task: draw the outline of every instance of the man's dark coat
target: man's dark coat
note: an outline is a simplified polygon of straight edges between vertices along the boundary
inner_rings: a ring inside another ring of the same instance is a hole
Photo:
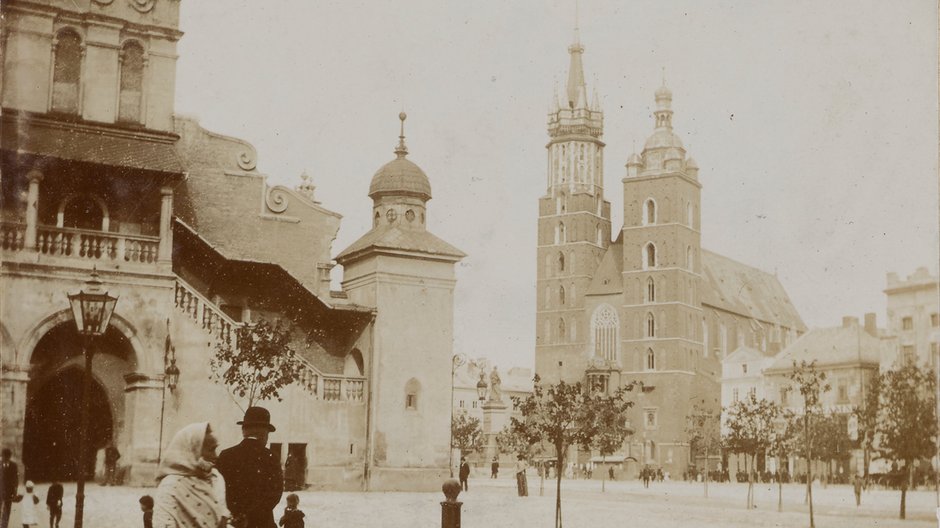
[[[273,511],[280,501],[283,490],[283,477],[279,461],[275,457],[258,439],[245,438],[241,443],[221,452],[218,458],[217,468],[225,480],[226,499],[227,505],[234,518],[242,517],[248,521],[244,528],[276,528]]]

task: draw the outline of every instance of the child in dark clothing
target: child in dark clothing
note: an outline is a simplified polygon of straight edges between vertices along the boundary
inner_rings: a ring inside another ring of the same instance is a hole
[[[49,486],[47,493],[46,502],[50,517],[49,526],[51,528],[59,528],[60,521],[62,516],[63,496],[64,491],[62,484],[55,482]]]
[[[153,519],[154,499],[148,495],[144,495],[139,500],[140,506],[143,513],[143,524],[144,528],[153,528],[152,519]]]
[[[304,528],[304,513],[298,509],[299,503],[299,496],[291,492],[286,498],[287,506],[285,509],[284,514],[279,521],[279,526],[286,528]]]

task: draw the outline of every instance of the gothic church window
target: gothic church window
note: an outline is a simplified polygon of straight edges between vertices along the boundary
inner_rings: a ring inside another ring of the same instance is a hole
[[[609,361],[618,361],[619,326],[619,319],[616,312],[610,305],[605,304],[598,307],[594,312],[592,316],[591,323],[594,356],[603,358]]]
[[[644,202],[643,211],[643,225],[651,225],[656,224],[657,220],[657,216],[656,205],[655,201],[651,197]]]
[[[559,251],[558,256],[558,268],[560,272],[564,272],[566,267],[566,263],[564,253]]]
[[[652,349],[648,349],[647,352],[646,369],[651,371],[656,369],[656,360],[654,351]]]
[[[144,51],[140,44],[134,41],[128,41],[121,51],[120,89],[118,119],[120,121],[139,123],[142,119],[142,107],[144,60]]]
[[[564,222],[559,222],[559,223],[556,229],[556,244],[562,244],[566,243],[566,228]]]
[[[52,111],[75,114],[79,113],[80,82],[82,57],[83,53],[81,39],[75,31],[70,29],[64,29],[56,35],[53,72]]]
[[[560,318],[558,324],[558,342],[564,342],[566,337],[567,330],[565,320],[562,318]]]
[[[652,303],[656,301],[656,291],[655,282],[653,278],[649,277],[647,281],[647,302]]]
[[[643,269],[651,269],[655,268],[657,264],[656,247],[652,242],[648,242],[644,247],[642,256],[643,262]]]
[[[563,306],[566,302],[565,288],[563,286],[559,286],[559,292],[558,290],[559,300],[559,304]]]
[[[646,337],[652,338],[656,336],[656,324],[654,315],[648,312],[646,320],[647,324],[646,329]]]

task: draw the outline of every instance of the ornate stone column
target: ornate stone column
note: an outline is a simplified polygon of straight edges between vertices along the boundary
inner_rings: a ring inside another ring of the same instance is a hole
[[[116,439],[116,443],[122,454],[121,465],[127,467],[124,477],[124,484],[134,486],[148,486],[153,484],[156,473],[161,441],[165,445],[175,431],[168,431],[163,427],[166,421],[161,410],[164,397],[168,398],[172,397],[169,391],[164,389],[162,376],[154,377],[141,373],[125,374],[125,413],[124,428]]]
[[[173,203],[173,190],[169,187],[163,187],[161,190],[161,201],[160,224],[159,234],[160,238],[158,253],[158,261],[163,262],[170,262],[172,259],[172,225]]]
[[[29,183],[28,188],[26,210],[26,228],[24,238],[24,248],[28,250],[35,250],[37,243],[38,221],[39,187],[44,175],[40,171],[33,169],[27,175]]]

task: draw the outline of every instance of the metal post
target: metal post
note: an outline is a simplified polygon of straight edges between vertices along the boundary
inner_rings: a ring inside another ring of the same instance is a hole
[[[79,446],[79,467],[77,485],[74,528],[82,528],[83,524],[85,477],[89,444],[88,439],[92,382],[92,364],[94,352],[93,338],[89,336],[83,339],[83,350],[85,357],[85,368],[83,384],[82,407]]]

